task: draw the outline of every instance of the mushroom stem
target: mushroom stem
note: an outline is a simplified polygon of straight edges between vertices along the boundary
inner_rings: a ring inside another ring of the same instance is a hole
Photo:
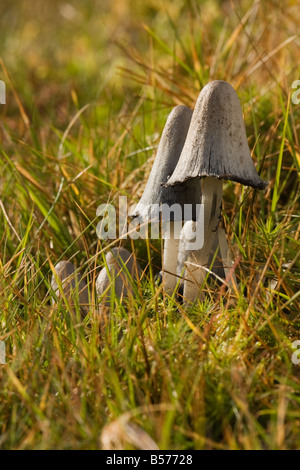
[[[163,224],[164,251],[163,258],[163,282],[165,292],[172,294],[175,289],[176,285],[178,281],[177,272],[177,265],[180,236],[182,225],[182,221],[172,221],[164,223]]]
[[[187,258],[185,264],[184,283],[183,298],[185,303],[190,302],[194,302],[198,298],[202,299],[203,297],[201,293],[201,286],[204,281],[206,273],[202,268],[201,270],[201,264],[203,260],[203,254],[201,257],[201,250],[187,250]],[[188,222],[185,224],[184,231],[189,231],[192,227],[192,231],[195,232],[197,222],[192,222],[190,223]]]
[[[197,298],[201,298],[201,287],[203,284],[207,274],[207,270],[202,267],[209,268],[209,262],[213,245],[218,234],[218,225],[220,220],[221,214],[222,188],[222,180],[212,177],[206,177],[202,182],[202,203],[204,206],[204,242],[202,248],[198,250],[191,250],[189,252],[186,264],[186,270],[183,296],[185,301],[195,302]]]

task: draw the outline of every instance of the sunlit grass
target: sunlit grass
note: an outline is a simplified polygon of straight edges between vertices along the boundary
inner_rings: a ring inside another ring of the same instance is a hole
[[[0,449],[80,449],[156,447],[165,449],[299,449],[300,399],[300,365],[292,363],[293,341],[300,339],[299,298],[299,167],[300,163],[299,130],[300,107],[291,101],[291,83],[300,77],[299,58],[299,8],[293,0],[284,5],[269,1],[242,2],[234,11],[228,2],[160,2],[155,0],[138,2],[116,0],[108,3],[95,1],[34,5],[19,1],[0,7],[1,31],[0,78],[7,84],[7,105],[0,108],[0,340],[5,342],[6,364],[0,366]],[[269,184],[264,193],[229,182],[224,182],[223,221],[232,249],[238,286],[228,292],[224,287],[206,286],[206,301],[189,309],[166,295],[154,278],[161,268],[161,240],[123,240],[122,245],[136,254],[144,273],[135,287],[134,294],[121,303],[115,298],[113,312],[103,328],[97,312],[98,305],[93,288],[109,245],[96,239],[97,205],[108,202],[117,205],[119,195],[127,196],[130,204],[137,203],[144,189],[168,112],[178,103],[193,107],[202,86],[214,79],[225,79],[235,87],[242,103],[249,144],[256,169]],[[70,308],[66,299],[56,299],[50,284],[54,265],[61,259],[69,259],[89,277],[92,308],[86,318]]]

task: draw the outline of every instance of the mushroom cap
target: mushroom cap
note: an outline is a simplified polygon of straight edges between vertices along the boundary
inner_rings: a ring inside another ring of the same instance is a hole
[[[192,114],[192,110],[183,105],[178,105],[172,110],[167,119],[160,141],[154,163],[151,170],[144,192],[138,204],[129,216],[138,218],[158,221],[161,213],[161,204],[165,204],[170,207],[174,204],[178,204],[183,208],[184,204],[193,204],[201,202],[200,193],[200,186],[198,183],[194,185],[187,185],[180,188],[167,188],[163,186],[172,174],[178,162],[188,131]],[[174,215],[171,212],[170,218],[163,216],[163,221],[173,220]]]
[[[132,280],[138,276],[140,276],[142,271],[134,255],[124,248],[120,247],[121,248],[112,248],[105,258],[107,266],[103,267],[98,276],[96,282],[96,290],[99,297],[106,291],[106,289],[114,283],[114,290],[115,296],[119,298],[128,296],[129,292],[133,294]],[[112,290],[111,286],[105,295],[105,299],[102,299],[102,304],[109,305]],[[124,264],[126,266],[125,270]]]
[[[89,302],[88,287],[85,279],[77,272],[75,267],[70,261],[63,260],[56,264],[55,269],[57,277],[60,281],[62,290],[64,295],[69,302],[73,309],[75,305],[75,296],[78,296],[77,300],[81,310],[83,314],[87,314],[89,307]],[[53,274],[51,282],[51,286],[55,293],[58,298],[61,298],[61,294],[59,286],[54,275]],[[52,304],[56,304],[54,300],[52,300]]]
[[[186,140],[178,163],[171,177],[165,185],[167,187],[182,183],[193,178],[200,178],[208,176],[235,181],[254,188],[263,189],[268,183],[260,178],[254,166],[248,144],[241,105],[237,94],[232,86],[225,81],[216,80],[207,84],[200,93],[194,110]]]

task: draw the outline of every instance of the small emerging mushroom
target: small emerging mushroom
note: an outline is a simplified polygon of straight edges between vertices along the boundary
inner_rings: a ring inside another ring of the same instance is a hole
[[[184,289],[184,297],[188,300],[194,302],[197,298],[207,273],[202,267],[209,268],[209,260],[212,248],[216,242],[216,237],[219,237],[219,224],[221,217],[222,187],[222,180],[231,180],[253,188],[264,189],[267,183],[260,178],[254,166],[248,144],[241,105],[238,97],[232,86],[224,81],[217,80],[209,83],[202,90],[199,96],[194,110],[186,140],[177,165],[171,177],[165,185],[167,188],[180,186],[184,183],[194,185],[195,181],[201,179],[202,203],[204,207],[204,246],[199,250],[193,250],[188,253],[186,279]],[[224,245],[228,243],[221,232],[222,242],[222,251],[230,252]]]
[[[75,311],[77,305],[80,309],[82,316],[84,316],[88,313],[89,305],[88,287],[86,281],[77,271],[75,267],[71,262],[63,260],[58,263],[55,267],[55,273],[52,274],[51,286],[58,298],[64,297],[73,311]],[[55,303],[54,298],[52,302],[53,306]]]
[[[103,267],[98,276],[96,282],[96,290],[101,306],[105,306],[109,307],[111,303],[111,300],[114,296],[120,299],[127,297],[134,292],[132,284],[135,279],[140,278],[142,271],[138,262],[134,254],[121,247],[119,248],[112,248],[110,252],[106,255],[105,260],[106,266]]]
[[[173,109],[169,115],[163,131],[153,166],[143,194],[138,204],[130,216],[139,218],[141,222],[150,221],[162,222],[162,226],[164,242],[163,267],[163,279],[164,287],[167,292],[172,292],[176,286],[177,280],[176,274],[177,270],[178,247],[184,214],[184,205],[189,204],[195,207],[197,203],[201,203],[201,197],[200,186],[197,182],[180,187],[164,187],[163,184],[166,183],[172,174],[176,166],[184,144],[189,127],[192,114],[192,110],[183,105],[178,105]],[[178,209],[175,214],[171,209]],[[195,217],[194,213],[190,216]]]

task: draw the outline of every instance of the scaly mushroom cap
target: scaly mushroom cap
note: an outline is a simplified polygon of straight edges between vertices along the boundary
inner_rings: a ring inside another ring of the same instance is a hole
[[[240,101],[233,87],[225,81],[215,80],[206,85],[202,90],[199,96],[194,110],[186,140],[178,163],[171,177],[165,185],[167,187],[182,183],[189,179],[209,176],[221,179],[227,179],[263,190],[268,183],[260,178],[254,166],[249,149]]]
[[[195,204],[195,199],[199,193],[199,197],[196,202],[200,203],[200,186],[198,183],[186,185],[181,188],[167,188],[162,186],[172,174],[178,162],[187,134],[192,114],[192,110],[183,105],[178,105],[173,109],[169,115],[162,134],[154,163],[151,170],[150,175],[143,194],[139,202],[130,216],[150,220],[159,220],[160,209],[152,206],[157,205],[164,204],[171,206],[178,203],[183,208],[183,204]]]

